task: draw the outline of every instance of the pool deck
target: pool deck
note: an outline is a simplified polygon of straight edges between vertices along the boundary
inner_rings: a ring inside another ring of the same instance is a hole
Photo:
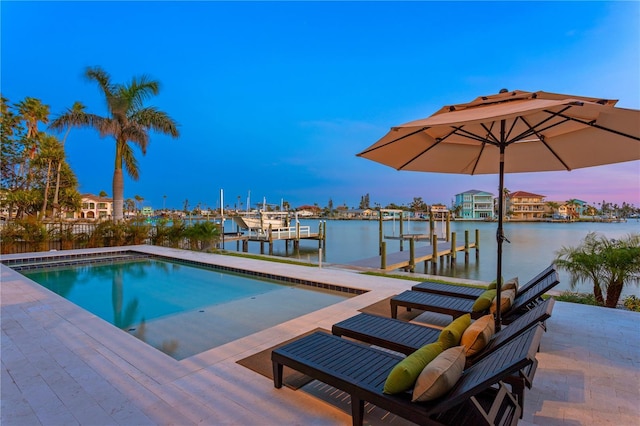
[[[412,281],[365,275],[330,265],[318,268],[146,246],[135,246],[136,250],[335,284],[369,290],[363,294],[186,359],[177,361],[27,279],[4,265],[0,265],[1,337],[1,394],[0,421],[2,425],[256,425],[351,425],[350,412],[310,391],[274,388],[271,380],[240,365],[236,361],[318,327],[330,329],[332,324],[357,314],[359,309],[410,288]],[[640,313],[557,302],[537,356],[539,363],[532,389],[527,390],[522,425],[637,425],[640,418]],[[409,424],[396,416],[379,417],[373,412],[364,416],[367,424]]]

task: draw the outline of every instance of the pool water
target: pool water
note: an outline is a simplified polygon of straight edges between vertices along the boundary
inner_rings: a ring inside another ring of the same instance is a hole
[[[250,278],[241,275],[177,262],[155,259],[142,259],[130,261],[87,265],[21,272],[22,274],[117,327],[179,360],[224,344],[346,299],[349,294],[282,282]]]

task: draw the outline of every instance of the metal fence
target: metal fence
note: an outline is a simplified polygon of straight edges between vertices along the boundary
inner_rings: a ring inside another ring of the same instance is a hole
[[[170,241],[158,237],[158,229],[154,226],[149,227],[147,234],[139,237],[135,242],[123,243],[123,235],[116,235],[111,231],[96,233],[98,223],[82,223],[55,222],[43,224],[45,233],[34,227],[35,233],[23,232],[12,235],[8,232],[3,232],[0,242],[0,253],[5,254],[90,248],[142,244],[147,244],[186,249],[193,249],[193,243],[187,238],[183,238],[178,241]],[[2,223],[1,228],[6,231],[8,224]]]

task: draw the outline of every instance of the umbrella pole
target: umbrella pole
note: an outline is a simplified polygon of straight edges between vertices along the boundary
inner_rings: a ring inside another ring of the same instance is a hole
[[[496,303],[495,332],[500,331],[501,327],[501,298],[502,276],[502,245],[504,240],[503,225],[504,195],[503,197],[504,179],[504,158],[505,146],[504,142],[505,134],[505,120],[501,120],[501,127],[500,159],[499,170],[499,183],[498,216],[498,226],[496,235],[497,243],[497,256]]]
[[[495,323],[495,332],[499,331],[501,327],[501,313],[500,304],[502,280],[501,281],[502,273],[502,247],[504,238],[503,227],[503,169],[504,165],[502,160],[503,154],[501,154],[499,186],[500,196],[499,194],[498,209],[499,213],[497,235],[496,233],[497,243],[497,270],[496,287],[497,291],[496,296],[496,303],[497,305]]]

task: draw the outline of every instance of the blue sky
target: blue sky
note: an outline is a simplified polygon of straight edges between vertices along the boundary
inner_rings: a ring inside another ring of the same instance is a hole
[[[1,2],[1,91],[14,104],[30,95],[50,105],[53,118],[79,100],[92,112],[105,115],[104,101],[96,85],[82,77],[87,66],[101,66],[120,84],[144,73],[161,82],[161,93],[147,102],[166,112],[180,124],[179,140],[152,133],[146,157],[138,153],[140,181],[125,180],[125,199],[139,195],[153,208],[171,207],[220,206],[220,189],[224,189],[224,205],[244,204],[250,190],[251,202],[288,200],[293,207],[312,203],[357,206],[362,196],[368,193],[372,203],[408,204],[417,196],[429,203],[450,203],[456,194],[473,188],[497,194],[497,175],[474,176],[397,171],[354,155],[381,138],[392,126],[428,116],[445,104],[460,103],[504,89],[543,91],[619,99],[618,107],[640,108],[640,2],[121,2]],[[505,175],[505,187],[544,195],[551,201],[577,198],[592,203],[626,201],[640,207],[640,161],[572,171]],[[78,176],[82,193],[111,192],[115,141],[100,138],[94,130],[73,130],[67,140],[68,161]]]

